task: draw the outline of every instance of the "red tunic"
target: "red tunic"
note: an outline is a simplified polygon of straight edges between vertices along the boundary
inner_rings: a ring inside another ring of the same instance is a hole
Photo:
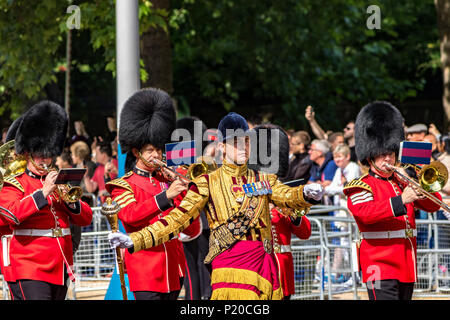
[[[159,174],[151,178],[147,172],[135,168],[134,172],[130,172],[120,179],[115,180],[106,184],[106,188],[116,202],[122,207],[118,215],[127,233],[138,231],[165,216],[173,207],[165,195],[165,191],[168,187],[167,180]],[[173,239],[161,245],[131,254],[126,250],[124,259],[129,277],[130,291],[150,291],[166,293],[173,291],[180,290],[180,277],[184,277],[185,265],[185,258],[181,242],[177,239]],[[191,226],[183,231],[196,233],[201,232],[198,219],[196,219]],[[183,194],[174,199],[175,206],[181,201]]]
[[[43,184],[44,177],[38,177],[27,171],[13,178],[5,180],[5,185],[1,192],[0,205],[11,211],[20,221],[19,226],[8,221],[12,230],[29,229],[54,229],[58,223],[60,228],[70,228],[69,220],[76,225],[83,226],[90,225],[92,218],[92,210],[85,202],[79,201],[74,209],[69,208],[63,203],[58,202],[52,195],[45,198],[40,190]],[[64,285],[64,268],[72,268],[73,262],[72,243],[71,236],[57,237],[14,235],[11,240],[10,247],[10,260],[12,272],[12,279],[18,280],[23,279],[37,280],[59,285]]]
[[[310,222],[305,216],[301,217],[299,225],[295,225],[291,220],[291,218],[284,215],[280,212],[278,208],[271,209],[272,221],[272,225],[274,246],[278,245],[289,246],[291,243],[291,237],[292,233],[301,239],[308,239],[311,234],[311,227]],[[283,295],[288,296],[295,293],[293,256],[291,252],[286,252],[282,253],[274,253],[278,264],[280,282],[283,289]]]
[[[348,207],[356,222],[360,232],[391,231],[416,228],[414,207],[429,212],[434,212],[440,208],[429,199],[419,200],[409,204],[403,205],[401,198],[403,187],[395,178],[385,179],[371,173],[362,177],[357,184],[350,183],[348,187],[344,187],[344,192],[348,198]],[[390,279],[396,279],[405,283],[417,281],[416,254],[417,250],[416,237],[405,238],[381,239],[363,239],[360,246],[360,265],[362,270],[363,282]],[[438,193],[433,193],[437,198],[442,199]]]

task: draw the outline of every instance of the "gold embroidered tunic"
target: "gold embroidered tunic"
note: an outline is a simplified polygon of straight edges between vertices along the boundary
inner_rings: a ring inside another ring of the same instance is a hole
[[[269,206],[269,200],[279,207],[286,207],[308,211],[311,205],[303,198],[303,186],[291,187],[285,185],[278,180],[276,175],[266,174],[248,169],[246,164],[241,166],[230,164],[224,161],[223,165],[212,173],[198,177],[192,182],[186,195],[178,207],[172,210],[168,215],[151,225],[139,231],[130,234],[134,247],[134,252],[161,244],[169,240],[188,226],[200,214],[201,210],[205,210],[211,232],[208,255],[205,259],[205,263],[209,263],[218,255],[227,249],[238,240],[251,240],[262,241],[267,252],[271,253],[272,249],[271,220]],[[271,189],[271,193],[248,197],[242,190],[241,185],[262,182]]]

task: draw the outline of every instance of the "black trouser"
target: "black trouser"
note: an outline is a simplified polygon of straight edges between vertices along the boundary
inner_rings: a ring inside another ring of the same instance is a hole
[[[164,293],[152,291],[134,291],[133,293],[136,301],[137,300],[177,300],[181,290],[175,290],[177,291],[172,291],[168,293]],[[180,286],[182,286],[183,282],[183,278],[180,278]]]
[[[67,285],[57,285],[42,281],[34,280],[30,280],[25,279],[21,280],[17,280],[16,282],[7,282],[11,293],[12,300],[65,300],[68,288]]]
[[[187,265],[186,270],[186,274],[184,282],[185,294],[185,300],[199,300],[201,299],[206,300],[210,298],[212,290],[211,285],[210,275],[204,263],[204,258],[206,257],[209,246],[208,240],[204,232],[199,237],[191,241],[183,243],[183,246]]]
[[[413,295],[414,283],[404,283],[399,281],[395,279],[390,279],[388,280],[378,280],[380,281],[367,282],[367,288],[370,301],[371,300],[411,300]]]

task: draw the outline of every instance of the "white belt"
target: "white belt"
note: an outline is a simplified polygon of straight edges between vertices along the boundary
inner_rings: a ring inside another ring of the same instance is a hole
[[[367,239],[383,239],[402,238],[407,238],[416,237],[417,235],[417,230],[415,229],[402,229],[400,230],[391,231],[369,232],[361,232],[362,238]]]
[[[277,253],[286,253],[291,252],[291,246],[289,245],[281,245],[275,244],[274,247],[274,252]]]
[[[20,236],[26,236],[57,237],[63,237],[71,234],[70,228],[56,228],[52,229],[17,229],[13,231],[13,235]]]

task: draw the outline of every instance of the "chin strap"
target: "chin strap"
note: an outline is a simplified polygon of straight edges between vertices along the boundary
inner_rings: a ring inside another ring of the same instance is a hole
[[[139,159],[145,164],[143,165],[147,166],[149,168],[158,168],[158,166],[154,164],[153,164],[145,159],[143,157],[140,151],[138,154]]]
[[[380,168],[376,165],[372,159],[370,159],[369,162],[376,170],[382,173],[387,174],[391,174],[395,171],[389,170],[384,170]]]
[[[45,166],[38,165],[34,160],[32,156],[30,155],[29,154],[29,158],[34,167],[39,171],[40,171],[47,174],[50,170],[49,167]]]

